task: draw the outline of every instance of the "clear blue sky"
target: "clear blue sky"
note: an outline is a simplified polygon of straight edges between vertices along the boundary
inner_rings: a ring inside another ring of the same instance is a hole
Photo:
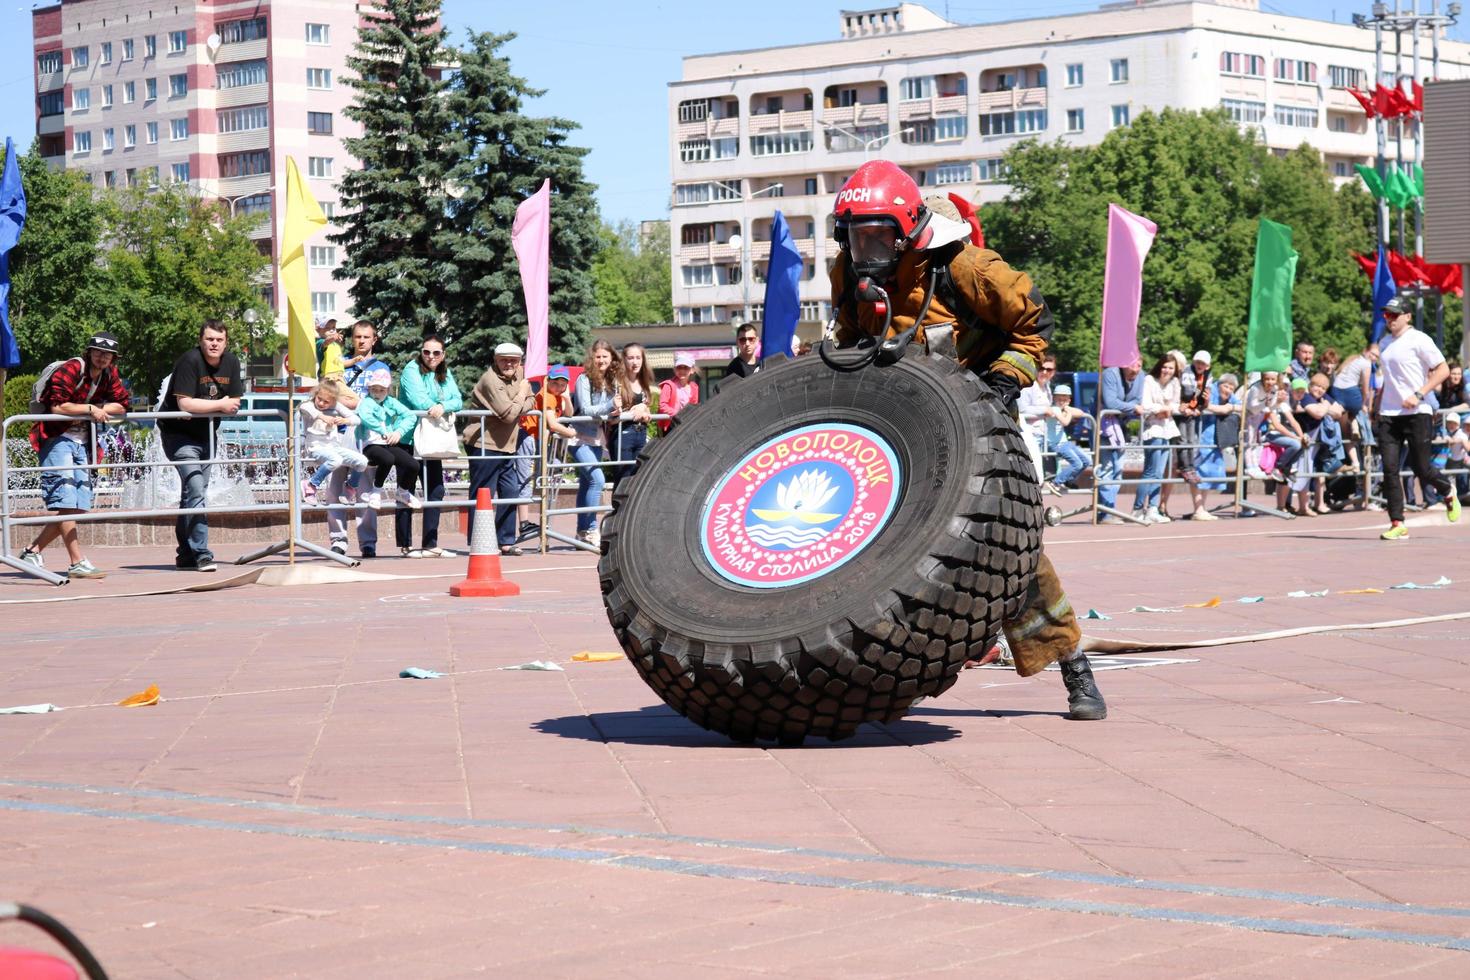
[[[730,4],[657,3],[650,0],[521,0],[444,0],[445,18],[456,36],[466,28],[519,35],[506,49],[515,72],[548,93],[531,108],[580,122],[576,142],[593,150],[586,163],[590,179],[597,183],[604,216],[610,220],[660,218],[668,213],[667,84],[679,77],[682,55],[836,39],[839,9],[879,6],[877,2],[845,0],[743,0]],[[26,147],[34,135],[30,5],[10,0],[0,12],[0,138],[9,133]],[[1336,0],[1270,0],[1262,9],[1320,19],[1346,21],[1352,11],[1367,12],[1369,1],[1351,4]],[[981,23],[1014,17],[1014,3],[968,1],[948,4],[949,18],[960,23]],[[1078,13],[1097,8],[1098,0],[1039,0],[1026,8],[1026,16]],[[1470,40],[1464,21],[1450,36]],[[927,6],[943,15],[947,4],[936,0]]]

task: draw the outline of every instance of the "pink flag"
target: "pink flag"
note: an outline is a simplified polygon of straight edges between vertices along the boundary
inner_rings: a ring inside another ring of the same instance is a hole
[[[524,375],[528,378],[544,377],[548,370],[550,193],[550,180],[546,179],[535,193],[518,205],[512,233],[513,247],[518,260],[529,325]]]
[[[1143,264],[1157,233],[1155,222],[1110,203],[1102,317],[1100,367],[1126,366],[1138,360],[1137,328],[1141,303]]]

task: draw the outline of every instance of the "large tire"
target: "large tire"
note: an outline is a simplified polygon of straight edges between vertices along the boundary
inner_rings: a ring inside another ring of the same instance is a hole
[[[666,703],[696,723],[734,738],[798,744],[809,734],[846,739],[864,722],[897,720],[921,696],[936,696],[953,684],[967,657],[981,653],[1003,622],[1019,614],[1039,556],[1042,520],[1040,492],[1019,430],[998,397],[976,377],[946,358],[912,349],[900,363],[848,372],[835,370],[816,355],[776,364],[681,415],[669,435],[648,445],[635,478],[620,485],[604,527],[600,578],[610,622],[637,671]]]

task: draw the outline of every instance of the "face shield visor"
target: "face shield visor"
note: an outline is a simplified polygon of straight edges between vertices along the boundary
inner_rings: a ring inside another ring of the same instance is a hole
[[[877,219],[865,221],[854,221],[847,230],[847,242],[855,273],[861,277],[870,277],[880,282],[887,282],[896,271],[899,259],[899,231],[895,223],[888,219]]]

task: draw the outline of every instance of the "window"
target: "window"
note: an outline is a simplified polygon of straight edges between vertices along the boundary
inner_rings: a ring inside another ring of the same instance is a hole
[[[63,91],[56,91],[42,94],[38,98],[39,112],[41,116],[52,116],[64,114]]]
[[[135,168],[128,168],[125,173],[125,186],[129,187],[133,187],[137,186],[137,172]]]
[[[808,130],[799,132],[763,134],[750,137],[751,151],[754,156],[771,155],[784,155],[810,151],[813,147],[812,133]]]
[[[159,175],[160,171],[158,166],[154,165],[149,167],[144,168],[145,184],[150,187],[156,187],[160,184]]]
[[[335,218],[336,212],[336,202],[326,201],[319,202],[323,215],[330,220]]]
[[[1334,161],[1333,168],[1335,177],[1346,177],[1350,176],[1349,164],[1344,161]]]
[[[89,49],[86,45],[72,48],[72,66],[75,68],[87,67],[89,63]]]
[[[818,194],[818,182],[816,178],[805,178],[803,195],[812,196]]]
[[[136,83],[132,81],[128,81],[123,84],[123,104],[130,104],[135,101],[136,93]]]
[[[264,83],[266,79],[266,60],[261,59],[250,61],[240,62],[222,67],[217,75],[217,86],[221,89],[226,89]]]
[[[681,141],[679,144],[680,160],[685,163],[707,161],[711,159],[711,147],[709,139],[697,139],[695,140]]]
[[[971,182],[972,168],[969,162],[955,163],[940,164],[933,170],[930,181],[933,185],[938,186],[968,183]]]
[[[819,301],[808,301],[800,303],[800,320],[805,321],[823,321],[827,319],[826,310],[827,304]]]
[[[1317,79],[1317,68],[1315,63],[1303,60],[1279,58],[1275,60],[1275,76],[1277,80],[1307,83],[1315,83]]]
[[[308,89],[327,90],[332,88],[331,68],[307,68],[307,85]]]
[[[1047,124],[1047,110],[1023,110],[1011,112],[983,114],[980,118],[982,136],[996,136],[1045,131]]]
[[[103,149],[105,153],[114,150],[114,129],[109,127],[103,130]]]
[[[1004,180],[1010,173],[1002,157],[994,157],[977,160],[977,181],[983,183]]]
[[[902,79],[900,83],[900,101],[926,100],[931,98],[933,94],[933,84],[934,80],[932,76],[919,77]]]
[[[145,101],[153,101],[157,99],[157,78],[149,78],[145,80]]]
[[[1316,128],[1318,124],[1318,112],[1315,108],[1281,105],[1277,105],[1274,109],[1274,119],[1278,124],[1290,127],[1301,128]]]
[[[333,157],[308,157],[308,177],[330,179],[333,175]]]
[[[186,95],[188,91],[187,74],[182,73],[170,75],[170,97],[182,97]]]
[[[739,200],[742,198],[741,183],[738,179],[729,182],[719,181],[675,185],[675,205],[687,205],[707,203],[714,201]]]
[[[229,21],[216,25],[216,32],[220,36],[222,44],[240,43],[267,38],[267,20],[263,17],[250,19]]]
[[[268,192],[239,199],[236,203],[235,215],[240,216],[259,213],[269,213],[271,206],[271,196]],[[322,207],[325,213],[326,207],[323,203]],[[334,258],[332,264],[336,264]]]
[[[1335,132],[1348,132],[1347,119],[1341,115],[1329,115],[1331,130]]]
[[[267,150],[255,150],[221,155],[218,160],[221,178],[233,178],[270,173],[270,156]]]
[[[83,88],[73,89],[73,110],[86,110],[90,108],[91,101],[90,96],[90,88]]]
[[[1079,133],[1083,131],[1084,127],[1084,109],[1068,109],[1066,112],[1066,130],[1070,133]]]
[[[685,287],[706,286],[714,285],[714,269],[712,265],[705,264],[703,265],[691,265],[682,267],[682,282]]]
[[[968,119],[964,116],[944,116],[934,120],[935,142],[960,140],[966,137],[968,132]]]
[[[157,122],[148,122],[145,129],[146,141],[149,144],[157,144],[159,131]]]
[[[1220,74],[1225,75],[1244,75],[1248,78],[1266,78],[1266,59],[1258,54],[1242,54],[1237,51],[1220,51]]]
[[[680,322],[686,324],[710,323],[716,321],[717,313],[713,306],[703,307],[681,307],[676,310]]]
[[[187,117],[175,118],[170,120],[170,137],[172,141],[177,141],[186,140],[189,136],[189,125]]]
[[[1082,64],[1076,63],[1066,65],[1067,87],[1081,87],[1084,83],[1084,73]]]
[[[129,124],[124,127],[124,149],[131,149],[136,147],[136,125]]]
[[[1110,65],[1110,79],[1112,84],[1124,83],[1129,81],[1129,63],[1127,58],[1122,59],[1112,59]]]
[[[112,62],[112,42],[103,42],[100,44],[99,59],[99,65],[110,65]]]
[[[169,41],[168,52],[172,54],[185,52],[187,48],[187,31],[181,30],[179,31],[173,31],[169,33]]]
[[[1366,84],[1366,72],[1360,69],[1329,65],[1329,86],[1336,89],[1355,88],[1362,90]]]
[[[60,51],[52,51],[37,56],[37,73],[44,74],[62,71],[62,56]]]
[[[308,23],[305,25],[306,43],[317,45],[324,45],[329,44],[329,25],[316,23]]]
[[[853,88],[845,88],[838,91],[838,105],[841,107],[851,107],[858,104],[857,89]]]
[[[1121,105],[1115,105],[1111,107],[1111,122],[1112,128],[1120,128],[1128,125],[1130,121],[1130,107],[1126,104]]]
[[[269,115],[267,106],[259,105],[218,111],[216,117],[220,133],[227,133],[266,129],[269,125]]]
[[[336,294],[332,292],[319,292],[313,291],[311,295],[312,309],[313,313],[323,314],[336,312]]]
[[[308,125],[307,130],[309,134],[324,135],[331,135],[333,131],[333,114],[328,112],[308,112]]]
[[[135,56],[135,44],[133,39],[125,39],[122,43],[122,51],[121,62],[127,62],[133,61]]]
[[[102,85],[102,108],[112,108],[114,101],[114,87],[110,84]]]
[[[1266,113],[1266,106],[1264,102],[1225,99],[1220,103],[1231,119],[1239,123],[1257,123],[1264,120]]]
[[[188,182],[190,179],[190,167],[188,162],[171,164],[171,179],[176,182]]]
[[[156,57],[156,52],[157,48],[155,35],[148,35],[144,37],[144,44],[145,58],[152,58]]]
[[[104,185],[108,189],[117,187],[116,176],[116,172],[110,170],[103,173]]]
[[[315,268],[333,268],[336,264],[336,246],[328,246],[312,245],[309,252],[309,266]]]
[[[91,135],[90,131],[76,131],[74,134],[74,152],[79,154],[82,153],[90,153],[91,149]]]
[[[678,103],[678,121],[682,123],[702,121],[708,117],[710,100],[706,99],[688,100]]]

